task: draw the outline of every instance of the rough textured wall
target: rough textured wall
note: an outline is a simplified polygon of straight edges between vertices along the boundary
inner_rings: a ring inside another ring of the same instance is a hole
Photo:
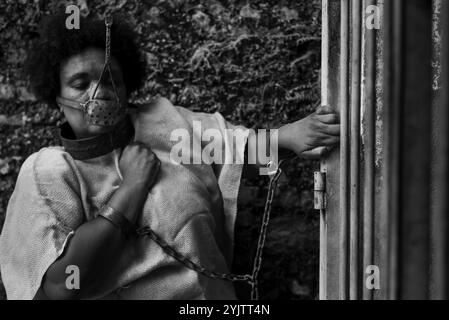
[[[229,121],[255,128],[271,127],[301,118],[312,110],[312,106],[319,100],[320,30],[320,0],[298,0],[225,1],[187,0],[133,1],[120,0],[108,1],[106,6],[104,1],[6,0],[0,2],[0,228],[3,224],[8,200],[12,192],[21,165],[27,156],[45,146],[54,144],[50,129],[61,120],[59,113],[34,100],[27,90],[26,80],[21,73],[21,67],[26,56],[28,43],[36,34],[36,26],[42,15],[54,12],[60,5],[77,4],[83,14],[98,15],[117,10],[128,14],[130,22],[136,26],[143,55],[148,63],[146,85],[132,99],[140,102],[151,94],[160,93],[172,100],[174,104],[207,112],[221,111]],[[299,161],[288,166],[276,197],[264,257],[260,291],[262,299],[315,299],[318,288],[318,217],[312,209],[312,172],[315,164],[307,161]],[[248,272],[251,266],[266,192],[267,178],[261,178],[255,181],[246,181],[239,213],[236,242],[235,271]],[[247,287],[239,284],[238,293],[243,298],[249,298]],[[0,296],[5,297],[2,289]]]

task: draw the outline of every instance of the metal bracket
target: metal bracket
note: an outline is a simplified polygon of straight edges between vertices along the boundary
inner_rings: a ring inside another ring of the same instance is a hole
[[[314,175],[314,209],[319,210],[324,210],[327,208],[326,189],[325,180],[326,182],[326,174],[322,172],[315,172]]]

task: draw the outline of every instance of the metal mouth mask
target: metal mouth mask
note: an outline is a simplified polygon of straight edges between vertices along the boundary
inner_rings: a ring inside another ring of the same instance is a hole
[[[91,94],[87,101],[85,98],[82,102],[57,96],[56,101],[60,108],[64,106],[76,109],[83,111],[86,122],[90,124],[101,126],[113,126],[122,120],[126,114],[126,105],[122,104],[119,98],[118,92],[114,82],[113,76],[110,68],[111,28],[113,22],[112,17],[108,17],[105,19],[106,31],[105,63],[100,76],[93,91],[90,90]],[[101,99],[95,98],[99,86],[106,71],[108,72],[112,84],[115,100]]]
[[[123,119],[126,114],[126,109],[122,107],[121,103],[119,101],[99,99],[90,99],[84,103],[73,100],[57,97],[56,100],[58,105],[72,108],[82,110],[84,114],[84,118],[86,122],[93,125],[104,126],[112,126],[118,123]]]

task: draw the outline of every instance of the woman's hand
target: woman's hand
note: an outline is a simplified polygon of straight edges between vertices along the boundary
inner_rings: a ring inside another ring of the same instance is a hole
[[[299,156],[306,158],[319,158],[328,150],[339,143],[340,139],[340,131],[339,116],[333,108],[328,106],[321,106],[312,114],[298,121],[282,126],[279,130],[279,146],[293,151]]]
[[[119,163],[120,169],[122,173],[124,185],[141,188],[146,192],[153,186],[156,181],[160,166],[160,161],[150,148],[143,143],[139,142],[133,142],[126,146],[123,151]]]

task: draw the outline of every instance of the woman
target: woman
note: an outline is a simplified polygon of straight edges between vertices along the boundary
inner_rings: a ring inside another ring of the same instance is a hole
[[[28,157],[21,168],[15,188],[8,205],[5,223],[0,239],[0,267],[8,299],[235,299],[232,283],[206,277],[183,265],[166,253],[161,245],[149,238],[135,236],[136,227],[148,226],[161,238],[178,252],[204,268],[219,273],[229,273],[232,256],[233,229],[237,206],[236,200],[243,168],[242,164],[207,162],[203,160],[200,164],[176,163],[169,157],[176,143],[172,139],[173,132],[181,129],[191,134],[193,141],[204,147],[194,128],[194,123],[200,123],[202,132],[212,129],[226,137],[226,130],[235,128],[218,113],[212,114],[198,113],[174,106],[167,99],[159,97],[138,108],[127,104],[127,96],[142,83],[144,67],[140,61],[134,35],[129,27],[115,20],[110,33],[111,53],[104,44],[108,34],[102,21],[83,19],[79,30],[66,30],[65,25],[66,15],[48,17],[41,26],[41,34],[28,60],[27,67],[33,92],[39,99],[61,109],[67,121],[59,127],[58,133],[62,146],[44,148]],[[279,128],[279,147],[302,155],[316,147],[333,146],[339,142],[338,117],[331,107],[322,107],[309,117]],[[245,151],[256,154],[255,145],[247,144],[249,137],[268,144],[262,135],[248,132],[242,143],[235,145],[225,137],[221,145],[224,157],[233,156],[243,159]],[[256,166],[265,165],[263,158],[257,158]],[[193,148],[191,158],[203,151]]]

